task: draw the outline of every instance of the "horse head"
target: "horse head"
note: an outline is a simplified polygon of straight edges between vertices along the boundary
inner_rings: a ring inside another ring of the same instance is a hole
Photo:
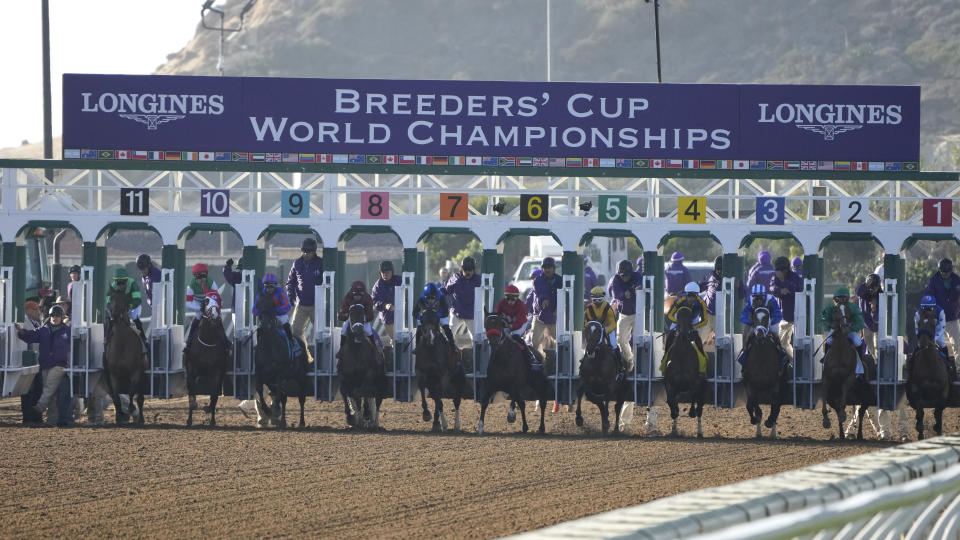
[[[754,309],[751,317],[753,325],[757,334],[762,335],[766,335],[768,330],[768,322],[770,318],[769,310],[765,307],[759,307]]]
[[[127,306],[126,295],[124,291],[120,289],[112,289],[109,297],[108,308],[112,320],[117,321],[124,321],[129,322],[129,314]]]
[[[835,333],[839,333],[839,335],[845,336],[849,333],[850,321],[850,314],[847,305],[841,304],[834,310],[833,323],[832,327]]]
[[[690,332],[692,328],[692,324],[693,310],[688,306],[680,306],[676,313],[676,322],[678,333],[679,335],[684,336]]]
[[[586,350],[588,354],[593,355],[595,352],[597,347],[603,343],[604,329],[602,324],[597,321],[588,321],[586,326],[584,339],[586,344]]]
[[[926,348],[932,343],[935,334],[938,315],[933,307],[927,307],[920,310],[917,328],[918,340],[921,348]]]
[[[484,324],[484,328],[489,340],[493,346],[498,346],[503,339],[507,330],[507,323],[501,312],[485,312]]]
[[[351,336],[355,344],[365,342],[365,333],[364,328],[366,321],[366,310],[363,304],[352,304],[348,311],[348,322]]]
[[[261,294],[256,303],[256,307],[260,323],[260,328],[277,328],[277,322],[276,308],[272,296]]]
[[[430,347],[434,346],[436,338],[439,334],[439,330],[440,322],[438,313],[432,309],[427,309],[422,312],[420,317],[421,333],[421,340],[424,340],[425,344]]]

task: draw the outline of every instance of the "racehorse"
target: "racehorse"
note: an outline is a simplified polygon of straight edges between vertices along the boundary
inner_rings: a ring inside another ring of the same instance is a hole
[[[483,435],[486,408],[497,391],[502,391],[508,394],[512,402],[519,406],[522,420],[522,430],[525,434],[529,429],[525,413],[525,400],[531,398],[538,402],[540,411],[539,433],[545,433],[545,420],[544,416],[547,400],[552,397],[552,390],[540,364],[539,369],[534,369],[530,364],[527,355],[509,337],[510,326],[499,312],[485,313],[484,327],[491,345],[491,353],[487,371],[486,384],[481,400],[481,412],[478,424],[478,434]]]
[[[218,306],[210,304],[210,298],[203,298],[202,313],[194,342],[184,360],[184,366],[187,390],[191,404],[195,404],[197,393],[210,394],[210,426],[216,426],[216,410],[217,402],[222,390],[223,382],[230,361],[227,348],[221,339],[223,328]],[[189,406],[187,425],[192,427],[194,406]]]
[[[769,310],[764,307],[754,309],[752,316],[752,325],[755,329],[751,338],[750,350],[744,361],[742,375],[747,397],[746,406],[752,424],[756,425],[756,438],[762,437],[760,422],[762,418],[761,400],[770,400],[770,414],[764,425],[771,430],[769,438],[776,438],[777,432],[776,425],[782,403],[782,396],[786,385],[779,359],[779,350],[773,336],[768,333]]]
[[[912,357],[907,378],[906,394],[909,405],[916,411],[916,428],[919,440],[924,438],[923,429],[924,407],[933,408],[935,421],[933,428],[937,435],[942,434],[942,415],[948,400],[950,382],[946,365],[933,338],[938,315],[934,309],[924,309],[919,313],[918,330],[919,347]]]
[[[454,430],[459,431],[461,426],[459,409],[465,388],[465,375],[462,368],[451,356],[450,349],[451,345],[442,339],[439,317],[436,311],[428,309],[420,314],[420,330],[416,345],[415,362],[415,370],[423,411],[422,416],[424,421],[430,421],[431,416],[426,399],[427,390],[435,405],[432,430],[436,432],[446,431],[447,424],[443,408],[442,397],[452,398],[455,410]]]
[[[306,374],[308,364],[305,345],[298,339],[299,352],[294,351],[290,343],[289,336],[285,336],[278,325],[273,297],[264,293],[258,298],[256,306],[259,318],[259,325],[257,329],[257,342],[254,353],[255,359],[255,375],[259,406],[265,411],[270,410],[267,406],[263,394],[263,385],[267,386],[280,404],[281,414],[279,424],[280,429],[286,428],[286,405],[288,396],[297,396],[300,404],[300,418],[299,427],[305,427],[304,408],[307,392],[312,386]]]
[[[373,430],[379,428],[379,409],[388,384],[383,365],[378,362],[379,355],[372,340],[366,336],[364,329],[365,321],[365,307],[361,304],[352,304],[348,310],[349,332],[341,341],[338,366],[340,385],[340,391],[344,404],[346,419],[349,426],[356,426],[362,423]],[[361,403],[368,417],[357,419],[355,411],[361,411]]]
[[[828,405],[834,409],[838,419],[840,440],[845,438],[843,425],[847,417],[846,410],[847,404],[859,405],[857,440],[862,439],[862,421],[868,407],[872,402],[869,385],[858,380],[855,374],[858,353],[855,347],[847,337],[850,332],[849,314],[846,305],[838,305],[834,311],[832,326],[833,344],[824,356],[822,380],[824,396],[822,407],[823,427],[829,429],[831,425],[827,410]]]
[[[584,422],[581,412],[582,397],[586,395],[588,400],[596,405],[600,411],[603,434],[607,433],[610,425],[608,408],[611,401],[615,402],[615,415],[614,434],[620,433],[620,415],[629,388],[625,380],[617,381],[618,366],[612,350],[607,340],[603,325],[596,321],[588,321],[585,334],[586,350],[580,365],[577,395],[576,424],[582,427]]]
[[[111,319],[111,336],[104,353],[104,369],[108,391],[114,403],[116,414],[116,422],[119,426],[123,417],[120,394],[129,394],[131,403],[136,399],[138,410],[136,421],[140,425],[144,424],[143,408],[144,397],[148,382],[146,371],[148,366],[143,356],[141,342],[136,330],[131,327],[125,291],[113,288],[109,296],[108,308]]]
[[[689,417],[697,419],[697,437],[702,439],[702,414],[707,387],[705,374],[700,372],[700,361],[696,348],[692,343],[694,330],[691,323],[692,311],[688,306],[679,307],[676,314],[677,324],[677,334],[668,353],[668,362],[665,369],[664,382],[673,425],[671,435],[679,436],[678,425],[679,408],[678,403],[681,398],[690,402]]]

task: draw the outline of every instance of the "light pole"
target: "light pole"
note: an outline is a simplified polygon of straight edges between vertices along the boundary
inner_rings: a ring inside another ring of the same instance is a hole
[[[659,0],[645,0],[646,3],[654,3],[655,21],[655,33],[656,45],[657,69],[658,83],[662,83],[661,64],[660,39],[659,22]]]
[[[52,128],[50,59],[49,5],[49,0],[43,0],[41,8],[42,12],[42,57],[43,111],[43,145],[44,159],[52,159]],[[53,170],[48,168],[44,170],[46,179],[52,183]]]
[[[224,32],[238,32],[242,30],[245,15],[252,7],[257,0],[249,0],[240,13],[240,21],[239,26],[232,28],[228,28],[224,27],[224,20],[225,14],[223,10],[212,6],[215,0],[206,0],[203,5],[201,11],[201,21],[203,28],[211,30],[219,30],[220,34],[219,45],[219,53],[218,57],[217,68],[222,77],[224,74],[224,57],[223,53],[225,37]],[[208,26],[205,21],[205,15],[208,10],[220,15],[220,23],[219,27]]]

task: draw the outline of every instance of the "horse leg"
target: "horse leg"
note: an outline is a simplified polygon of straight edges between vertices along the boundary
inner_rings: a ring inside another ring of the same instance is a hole
[[[511,400],[509,409],[507,415],[507,423],[514,423],[516,420],[516,400]]]
[[[116,382],[113,375],[108,373],[106,377],[105,376],[108,388],[108,391],[114,403],[116,415],[116,425],[119,426],[123,423],[121,421],[123,415],[122,410],[122,406],[119,393],[116,390]]]
[[[700,388],[697,397],[696,409],[697,429],[697,437],[703,439],[702,418],[703,408],[705,401],[706,382],[705,378],[701,378]]]
[[[422,415],[423,421],[430,421],[431,417],[428,406],[426,400],[426,390],[425,386],[418,383],[419,389],[421,394],[422,410],[423,410]]]
[[[827,406],[828,408],[828,402],[826,394],[828,389],[824,387],[824,395],[822,401],[822,424],[823,428],[828,429],[832,426],[829,418],[828,413]],[[823,385],[826,387],[826,383]]]
[[[352,413],[350,404],[348,398],[345,394],[341,393],[344,405],[344,410],[348,426],[356,426],[356,418]]]
[[[772,395],[770,411],[767,419],[764,425],[771,430],[770,435],[771,439],[777,439],[777,421],[781,410],[782,404],[781,396],[778,385],[778,390]]]
[[[437,396],[434,400],[435,402],[434,430],[440,432],[445,432],[448,426],[443,409],[442,397],[438,383]],[[432,390],[430,394],[433,394]]]
[[[679,408],[676,397],[671,390],[668,390],[667,395],[667,403],[669,408],[672,421],[672,425],[671,436],[675,437],[679,436],[678,424]]]
[[[527,434],[529,427],[526,419],[525,410],[525,401],[521,400],[518,400],[518,405],[520,410],[522,422],[522,432]],[[519,393],[514,395],[520,395]]]
[[[306,395],[302,390],[301,393],[298,397],[300,408],[300,416],[299,427],[304,429],[305,425],[304,410],[305,407]]]
[[[624,401],[621,395],[614,403],[616,408],[615,413],[614,433],[615,435],[621,432],[620,428],[621,412],[624,402]]]
[[[576,418],[575,422],[578,427],[582,427],[584,424],[584,420],[582,416],[581,407],[581,403],[584,391],[583,390],[582,382],[578,385],[577,392]]]
[[[599,400],[595,402],[600,412],[602,432],[605,436],[607,434],[610,426],[609,423],[609,411],[608,402],[604,400]]]
[[[484,394],[481,400],[481,409],[480,418],[478,422],[478,435],[483,435],[484,421],[485,417],[485,413],[491,396],[493,392],[489,390],[484,393]]]
[[[859,411],[857,415],[858,421],[857,440],[863,440],[862,432],[863,424],[863,419],[867,411],[868,407],[865,405],[861,404]]]
[[[196,395],[195,382],[193,379],[192,371],[189,366],[189,361],[184,366],[184,371],[186,382],[188,398],[188,416],[186,424],[187,427],[191,427],[193,422],[193,413],[194,409],[193,405],[196,400]]]
[[[281,393],[280,398],[280,410],[281,410],[279,426],[277,426],[281,429],[286,429],[287,425],[286,418],[286,412],[287,396],[285,393]]]
[[[453,399],[453,403],[455,408],[454,430],[459,432],[461,429],[460,413],[459,410],[462,399],[459,394]]]
[[[379,411],[375,397],[371,397],[366,399],[371,409],[371,421],[370,426],[375,430],[379,428]]]
[[[143,405],[145,397],[145,392],[141,389],[137,395],[138,416],[137,423],[142,426],[144,424]]]
[[[943,405],[934,407],[934,413],[935,423],[933,427],[934,430],[937,435],[942,435],[942,417],[944,409]]]
[[[923,440],[924,438],[923,432],[924,426],[924,409],[920,406],[915,406],[916,416],[916,428],[918,435],[918,440]]]

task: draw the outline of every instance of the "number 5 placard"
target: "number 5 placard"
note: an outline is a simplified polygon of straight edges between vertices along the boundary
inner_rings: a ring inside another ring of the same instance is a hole
[[[389,192],[361,192],[361,219],[389,219]]]
[[[440,199],[440,220],[464,221],[468,220],[468,194],[459,193],[457,194],[441,194]]]

